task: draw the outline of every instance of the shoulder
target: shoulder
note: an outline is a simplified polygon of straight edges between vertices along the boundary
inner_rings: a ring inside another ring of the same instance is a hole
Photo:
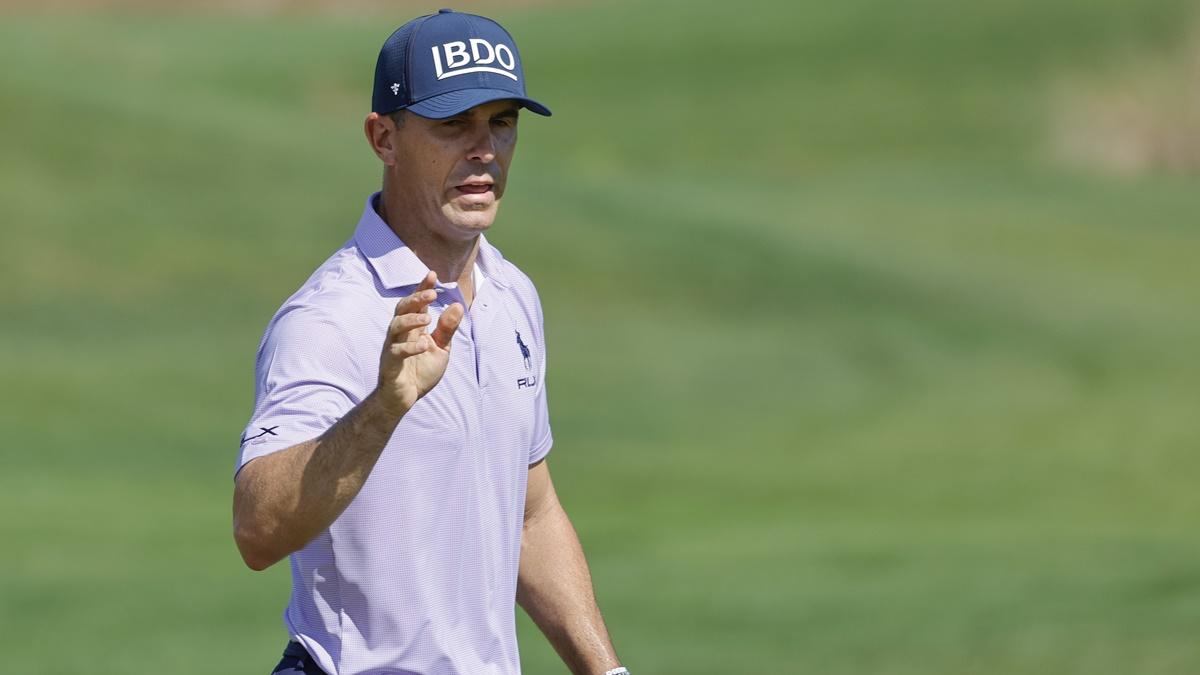
[[[540,306],[540,301],[536,287],[531,278],[516,265],[504,257],[498,249],[485,240],[483,244],[484,249],[483,254],[488,262],[497,268],[502,277],[502,281],[518,297]]]
[[[263,340],[263,347],[287,346],[308,350],[336,347],[342,349],[348,346],[357,327],[377,314],[380,306],[387,302],[379,293],[374,276],[352,240],[344,245],[319,266],[310,276],[278,309],[268,324]]]
[[[510,310],[516,310],[523,318],[525,323],[532,328],[536,341],[544,347],[544,321],[543,312],[538,291],[532,279],[516,265],[501,256],[497,250],[489,245],[489,259],[503,277],[502,281],[507,287],[507,293],[510,303]]]
[[[333,311],[344,311],[379,298],[380,294],[376,279],[366,259],[352,239],[345,244],[322,263],[284,304],[301,305]]]
[[[540,305],[540,300],[537,289],[532,279],[516,266],[505,260],[505,265],[507,266],[506,273],[512,288],[519,295],[527,298]]]
[[[367,260],[354,242],[350,240],[320,265],[298,289],[286,300],[280,309],[280,313],[299,308],[307,309],[309,314],[317,316],[330,315],[345,318],[363,311],[374,311],[384,299],[380,285]]]
[[[537,324],[539,332],[543,319],[542,308],[538,291],[532,279],[516,265],[501,256],[495,248],[491,246],[491,253],[494,254],[493,263],[503,276],[502,282],[507,286],[509,295],[533,323]]]

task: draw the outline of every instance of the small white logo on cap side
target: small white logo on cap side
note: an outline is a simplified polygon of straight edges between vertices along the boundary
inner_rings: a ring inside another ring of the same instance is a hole
[[[400,87],[401,86],[397,83],[393,83],[390,88],[393,94],[393,95],[397,95]]]
[[[493,45],[485,40],[472,37],[468,51],[468,44],[460,41],[450,42],[431,48],[437,79],[440,80],[459,75],[475,72],[488,72],[500,74],[517,82],[518,78],[514,73],[516,65],[514,52],[507,44]],[[497,64],[499,69],[487,64]],[[445,70],[443,66],[443,55],[445,60]]]

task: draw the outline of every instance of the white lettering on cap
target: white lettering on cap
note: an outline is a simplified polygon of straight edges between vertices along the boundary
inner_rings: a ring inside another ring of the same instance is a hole
[[[458,68],[465,65],[471,61],[471,59],[467,52],[467,45],[459,41],[444,44],[443,47],[445,54],[447,67],[450,69]]]
[[[491,63],[496,60],[496,49],[489,43],[486,40],[475,38],[470,39],[471,47],[471,52],[474,63],[481,65]],[[486,48],[487,52],[487,57],[483,58],[480,53],[480,47]]]
[[[493,45],[484,39],[471,38],[469,51],[466,43],[460,41],[450,42],[432,48],[435,71],[438,80],[474,72],[489,72],[502,75],[515,81],[519,78],[515,75],[516,59],[513,50],[506,44]],[[501,69],[484,64],[498,64]],[[443,56],[446,64],[443,70]]]
[[[504,44],[496,45],[495,51],[497,61],[505,68],[509,70],[515,70],[515,56],[508,46]],[[504,55],[507,54],[507,63],[505,62]]]

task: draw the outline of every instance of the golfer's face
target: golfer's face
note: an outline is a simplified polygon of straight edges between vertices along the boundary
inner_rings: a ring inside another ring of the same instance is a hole
[[[517,141],[518,106],[512,101],[505,100],[483,104],[451,118],[436,120],[408,114],[403,125],[397,131],[397,163],[395,167],[399,190],[412,213],[399,216],[420,221],[444,236],[458,238],[474,236],[492,225],[505,188],[507,173]]]

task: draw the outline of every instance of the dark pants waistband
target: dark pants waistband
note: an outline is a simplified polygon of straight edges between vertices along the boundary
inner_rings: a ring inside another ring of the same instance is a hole
[[[301,644],[293,640],[288,643],[283,653],[283,657],[271,675],[327,675],[316,663]]]

